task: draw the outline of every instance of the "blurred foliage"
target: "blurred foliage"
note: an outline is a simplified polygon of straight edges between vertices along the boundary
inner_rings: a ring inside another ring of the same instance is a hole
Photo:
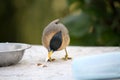
[[[63,23],[68,27],[70,33],[71,41],[71,45],[88,45],[92,46],[96,45],[107,46],[120,46],[120,0],[0,0],[0,42],[19,42],[35,44],[41,44],[41,40],[42,32],[45,26],[54,19],[59,18],[66,17],[62,19]]]
[[[70,33],[71,39],[71,45],[80,45],[99,46],[120,46],[120,0],[67,0],[69,8],[69,10],[70,14],[63,19],[62,20],[64,24],[68,27]]]
[[[0,0],[0,42],[19,42],[35,44],[41,44],[41,40],[42,32],[45,26],[50,22],[58,17],[63,16],[65,15],[67,11],[65,9],[66,5],[65,0],[57,0],[59,1],[53,0]]]

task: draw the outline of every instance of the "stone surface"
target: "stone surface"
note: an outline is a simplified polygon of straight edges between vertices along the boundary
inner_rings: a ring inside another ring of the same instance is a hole
[[[51,57],[57,59],[53,62],[45,62],[45,60],[47,56],[47,50],[42,46],[37,45],[33,45],[30,49],[26,50],[22,60],[16,65],[11,66],[7,67],[0,67],[0,80],[75,80],[72,73],[72,69],[71,64],[72,60],[65,61],[61,59],[65,54],[64,50],[55,52],[54,53]],[[119,51],[120,51],[120,47],[92,47],[76,46],[71,46],[67,47],[67,49],[70,57],[74,58],[73,59],[77,57],[82,57],[88,55],[100,54],[104,52]]]

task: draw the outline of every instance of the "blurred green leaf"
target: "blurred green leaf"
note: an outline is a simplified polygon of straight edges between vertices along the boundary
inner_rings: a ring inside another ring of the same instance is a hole
[[[69,6],[74,3],[77,2],[79,2],[79,0],[67,0],[67,2]]]
[[[70,31],[70,35],[76,37],[80,37],[85,35],[88,34],[89,30],[92,25],[93,22],[90,16],[84,13],[80,13],[82,14],[75,15],[71,15],[63,19],[63,22],[67,27]]]
[[[72,45],[80,45],[99,46],[97,45],[106,46],[120,46],[120,14],[120,1],[118,0],[67,0],[69,5],[69,7],[76,2],[80,3],[79,4],[79,6],[75,8],[78,8],[73,10],[75,11],[71,13],[77,12],[74,10],[81,11],[81,14],[74,14],[67,16],[63,19],[64,24],[67,26],[70,32],[71,42]]]
[[[107,46],[112,46],[110,45],[116,46],[120,46],[120,38],[119,37],[120,35],[115,35],[117,34],[113,32],[112,29],[107,29],[106,31],[102,33],[102,37],[104,45]]]
[[[85,0],[85,4],[83,8],[82,7],[83,11],[84,11],[88,13],[93,16],[100,17],[104,17],[106,14],[106,8],[105,1],[103,0]]]

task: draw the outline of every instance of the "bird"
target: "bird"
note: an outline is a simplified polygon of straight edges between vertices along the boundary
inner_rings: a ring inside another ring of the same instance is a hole
[[[52,59],[51,56],[55,51],[63,50],[64,48],[65,52],[65,57],[63,59],[65,60],[72,59],[72,58],[68,56],[68,53],[66,47],[69,45],[70,41],[69,31],[68,30],[65,26],[66,25],[63,25],[60,21],[60,19],[56,19],[51,22],[44,28],[42,36],[42,45],[48,50],[48,54],[46,60],[46,61],[50,61],[50,62],[56,59]]]

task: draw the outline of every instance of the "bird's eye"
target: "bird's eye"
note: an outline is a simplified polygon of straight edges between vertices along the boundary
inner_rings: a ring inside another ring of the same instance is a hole
[[[59,21],[56,21],[55,24],[59,24]]]
[[[55,22],[55,24],[58,24],[58,22]]]

